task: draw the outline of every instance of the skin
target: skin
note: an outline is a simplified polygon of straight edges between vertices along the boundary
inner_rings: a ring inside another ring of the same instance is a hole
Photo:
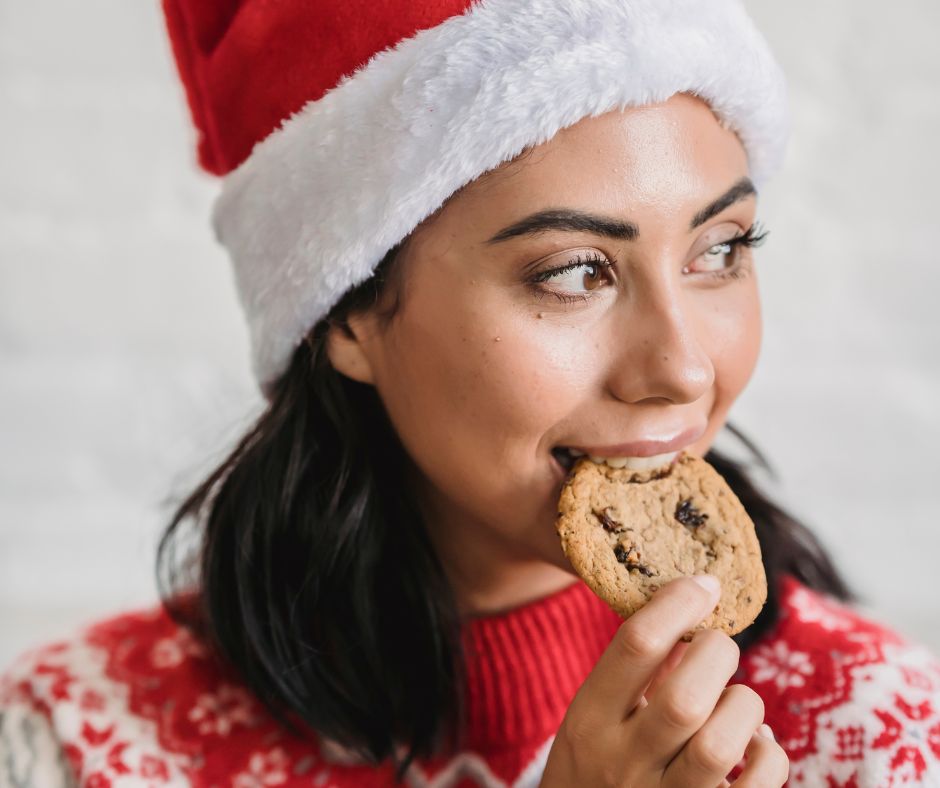
[[[733,131],[723,128],[703,100],[681,93],[664,102],[583,119],[516,160],[505,163],[464,187],[413,232],[402,250],[401,307],[384,331],[369,311],[351,317],[352,335],[331,329],[327,349],[334,368],[351,378],[374,385],[414,465],[413,483],[431,535],[465,616],[491,614],[556,592],[576,580],[553,527],[563,476],[549,451],[554,446],[596,446],[651,438],[669,438],[692,426],[706,429],[686,450],[704,456],[755,368],[761,340],[761,313],[751,251],[739,245],[731,254],[716,245],[743,234],[755,220],[756,195],[737,201],[693,231],[688,228],[694,215],[748,174],[745,150]],[[569,207],[633,222],[640,231],[633,241],[555,229],[488,244],[498,231],[534,211]],[[533,274],[570,263],[578,256],[615,261],[610,271],[585,265],[538,285],[529,281]],[[710,273],[734,267],[738,255],[743,277],[719,280]],[[566,304],[552,293],[566,293],[579,299]]]

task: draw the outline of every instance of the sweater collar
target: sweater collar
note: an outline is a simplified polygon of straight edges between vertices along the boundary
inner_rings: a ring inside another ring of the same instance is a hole
[[[479,751],[514,747],[525,742],[540,742],[556,732],[573,697],[607,646],[622,620],[579,579],[559,591],[499,614],[469,619],[464,625],[462,634],[467,670],[465,747]]]

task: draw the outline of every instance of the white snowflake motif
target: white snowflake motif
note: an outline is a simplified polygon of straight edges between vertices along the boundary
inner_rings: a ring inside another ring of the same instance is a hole
[[[754,666],[753,681],[759,683],[773,680],[779,690],[784,690],[789,687],[800,687],[805,685],[806,678],[814,673],[814,667],[807,652],[791,651],[784,641],[777,641],[772,644],[764,646],[756,650],[751,660]]]
[[[791,594],[790,603],[795,610],[799,619],[804,622],[817,624],[827,631],[844,631],[852,628],[853,623],[851,617],[845,613],[843,608],[835,603],[812,594],[804,588],[798,588]]]
[[[199,644],[188,630],[180,629],[173,636],[160,639],[151,647],[150,658],[153,668],[162,669],[167,669],[175,667],[182,663],[187,656],[198,657],[205,657],[205,649]]]
[[[247,769],[236,775],[233,781],[233,788],[263,788],[274,785],[281,785],[287,782],[289,758],[282,748],[278,747],[265,753],[256,752],[251,755]]]
[[[253,709],[253,702],[246,690],[222,683],[216,693],[202,693],[188,713],[189,720],[196,723],[200,734],[215,734],[221,736],[227,736],[235,725],[242,724],[250,727],[257,721]]]

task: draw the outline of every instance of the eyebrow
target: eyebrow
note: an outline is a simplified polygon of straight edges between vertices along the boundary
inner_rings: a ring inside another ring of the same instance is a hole
[[[512,238],[552,230],[572,232],[584,232],[620,240],[636,240],[639,236],[639,227],[633,222],[606,216],[587,213],[573,209],[547,209],[534,213],[502,229],[485,242],[489,244],[501,242]],[[750,178],[745,176],[724,193],[695,214],[689,225],[689,231],[694,230],[735,203],[757,192]]]

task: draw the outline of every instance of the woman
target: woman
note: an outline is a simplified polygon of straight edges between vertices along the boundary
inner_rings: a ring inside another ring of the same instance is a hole
[[[215,216],[217,232],[232,254],[267,410],[222,465],[181,504],[160,546],[166,608],[125,613],[25,656],[7,675],[3,690],[2,777],[8,784],[155,785],[533,785],[751,786],[936,784],[940,776],[940,667],[930,655],[833,600],[849,593],[813,537],[750,484],[746,471],[711,448],[758,360],[762,326],[753,248],[765,237],[756,220],[757,190],[782,156],[785,126],[780,74],[738,3],[597,1],[572,4],[494,1],[473,6],[373,8],[361,15],[306,3],[165,3],[175,51],[200,131],[203,166],[228,176]],[[611,458],[691,452],[709,460],[736,491],[758,526],[771,594],[757,622],[734,640],[713,630],[679,641],[716,603],[714,577],[685,578],[665,586],[644,609],[623,622],[573,574],[554,529],[556,507],[573,451]],[[197,549],[188,553],[184,525],[194,525]]]

